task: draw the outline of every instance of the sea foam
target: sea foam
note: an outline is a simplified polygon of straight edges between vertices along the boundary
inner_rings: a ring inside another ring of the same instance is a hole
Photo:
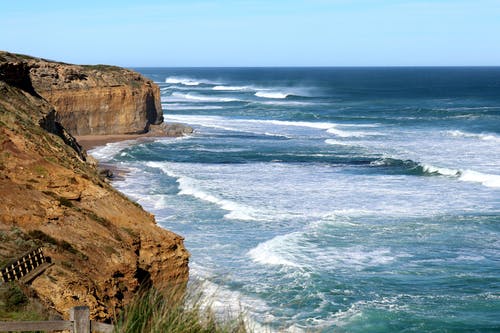
[[[223,97],[209,96],[199,95],[190,93],[182,94],[184,93],[173,92],[172,96],[183,99],[192,101],[203,102],[230,102],[241,101],[240,99],[228,97]],[[168,96],[165,100],[165,101],[169,101]]]
[[[212,81],[195,79],[187,77],[172,76],[165,78],[165,83],[170,84],[178,84],[188,86],[197,86],[201,84],[213,85],[218,83]]]
[[[278,99],[284,99],[291,95],[292,94],[281,92],[269,92],[259,91],[255,93],[255,96],[263,98]]]
[[[496,135],[492,134],[482,133],[476,134],[478,133],[471,133],[465,132],[458,130],[454,130],[450,131],[445,132],[451,136],[455,137],[472,138],[478,139],[486,141],[500,142],[500,137]]]
[[[146,165],[150,167],[157,168],[161,170],[168,176],[176,179],[179,186],[179,195],[188,195],[201,200],[212,203],[229,212],[223,216],[228,219],[244,220],[248,221],[252,220],[256,220],[257,211],[254,209],[230,200],[224,199],[212,194],[201,188],[197,181],[193,178],[181,175],[175,173],[167,167],[167,163],[155,162],[147,162]]]

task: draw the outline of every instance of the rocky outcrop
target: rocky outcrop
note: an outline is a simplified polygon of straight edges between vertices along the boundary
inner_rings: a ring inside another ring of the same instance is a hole
[[[46,256],[51,257],[54,265],[34,280],[29,286],[46,306],[64,315],[70,307],[84,304],[90,306],[92,317],[101,320],[108,320],[127,303],[143,283],[166,286],[184,285],[188,278],[188,255],[181,237],[157,226],[153,216],[112,188],[99,174],[95,166],[85,161],[87,157],[73,138],[59,122],[59,118],[52,105],[37,94],[43,95],[41,73],[38,82],[32,81],[34,68],[39,74],[44,67],[50,85],[56,84],[50,78],[51,72],[68,79],[58,98],[66,95],[68,104],[78,103],[65,94],[85,80],[83,74],[91,81],[87,71],[68,72],[70,65],[57,66],[41,60],[40,67],[34,67],[32,58],[11,60],[0,53],[0,258],[3,263],[35,246],[43,246]],[[138,87],[127,88],[117,83],[117,90],[146,98],[149,84],[141,79]],[[78,88],[82,101],[84,88]],[[93,93],[98,89],[89,87],[88,92]],[[151,115],[151,122],[160,119]],[[141,112],[148,113],[146,106]]]
[[[0,52],[0,60],[4,59],[4,64],[21,63],[29,70],[29,79],[35,91],[52,104],[57,112],[57,121],[61,123],[67,131],[74,135],[131,134],[146,133],[151,125],[157,125],[163,123],[163,115],[161,107],[159,87],[150,80],[135,72],[119,67],[102,65],[88,66],[74,65]]]

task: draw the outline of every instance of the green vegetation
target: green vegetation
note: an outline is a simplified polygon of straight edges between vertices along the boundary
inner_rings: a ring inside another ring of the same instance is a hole
[[[102,71],[113,71],[122,70],[122,68],[116,66],[100,64],[95,64],[97,65],[85,65],[81,66],[87,69]]]
[[[246,333],[248,331],[241,315],[237,317],[224,319],[218,318],[202,298],[200,294],[185,293],[181,291],[162,291],[152,288],[138,294],[134,301],[125,309],[115,323],[115,333],[158,333],[162,332],[177,333]]]
[[[28,298],[19,286],[17,282],[10,282],[0,285],[0,321],[13,321],[46,320],[48,319],[42,307]]]

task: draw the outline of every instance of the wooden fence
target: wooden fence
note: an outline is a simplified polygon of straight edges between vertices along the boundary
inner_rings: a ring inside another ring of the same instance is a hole
[[[70,321],[48,321],[4,322],[0,322],[0,332],[44,331],[56,331],[65,330],[74,333],[89,333],[93,332],[98,333],[112,333],[114,330],[114,326],[110,324],[106,324],[90,320],[90,309],[86,306],[80,306],[74,307],[70,310]]]
[[[16,280],[20,280],[28,276],[32,272],[38,268],[39,269],[48,264],[46,259],[42,251],[42,248],[38,248],[26,254],[13,263],[7,266],[0,270],[0,282],[7,282]]]

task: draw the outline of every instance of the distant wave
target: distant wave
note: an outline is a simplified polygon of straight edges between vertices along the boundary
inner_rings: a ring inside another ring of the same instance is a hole
[[[167,121],[173,121],[206,127],[218,129],[235,132],[254,134],[275,137],[280,137],[288,139],[291,137],[286,135],[285,134],[273,133],[264,130],[252,130],[248,128],[247,124],[253,120],[240,120],[230,119],[218,116],[204,116],[182,115],[168,115],[165,117]]]
[[[474,138],[486,141],[500,142],[500,137],[493,134],[479,133],[480,134],[473,133],[463,132],[459,130],[453,130],[451,131],[447,131],[446,133],[454,137],[473,138]]]
[[[206,80],[200,80],[186,77],[170,76],[165,79],[165,83],[172,84],[179,84],[187,86],[197,86],[201,84],[216,84],[218,83],[212,81]]]
[[[162,107],[168,110],[215,110],[224,108],[222,106],[214,105],[195,105],[176,103],[162,103]]]
[[[487,187],[500,188],[500,175],[483,173],[471,170],[452,169],[450,168],[440,167],[428,164],[421,163],[410,160],[404,160],[389,158],[384,158],[370,163],[373,166],[377,166],[400,167],[407,170],[409,174],[422,175],[430,176],[435,175],[443,176],[455,178],[461,181],[479,183]]]
[[[191,124],[198,124],[204,126],[216,127],[222,129],[226,128],[234,131],[235,130],[247,133],[249,125],[257,125],[268,126],[264,131],[252,131],[253,133],[270,135],[271,131],[269,130],[268,125],[273,125],[285,127],[300,127],[324,130],[331,134],[344,138],[355,137],[361,137],[371,135],[378,135],[379,133],[373,133],[357,131],[347,131],[338,129],[338,127],[343,125],[327,122],[290,121],[280,120],[254,119],[233,119],[216,116],[203,116],[181,115],[172,116],[170,114],[168,117],[173,120]],[[273,133],[273,135],[280,136],[287,136],[280,133]]]
[[[229,200],[220,198],[207,192],[199,187],[195,179],[186,176],[176,175],[173,171],[169,170],[165,163],[157,162],[149,162],[145,164],[150,167],[157,168],[161,170],[170,177],[175,178],[179,186],[179,195],[188,195],[204,201],[218,205],[223,210],[229,211],[230,212],[223,217],[230,219],[243,220],[258,220],[254,216],[257,212],[253,209]]]
[[[269,92],[259,91],[255,93],[255,96],[263,98],[278,99],[284,99],[291,95],[290,93],[276,92]]]
[[[187,100],[203,102],[232,102],[241,101],[240,99],[228,97],[222,97],[208,96],[200,95],[189,93],[186,94],[175,92],[172,95],[172,96],[183,99]],[[168,98],[166,98],[165,101],[168,101]]]
[[[281,100],[264,100],[252,101],[252,103],[266,105],[287,106],[309,106],[313,105],[318,106],[322,104],[320,103],[315,102],[295,101],[283,99]]]
[[[253,89],[249,86],[227,86],[219,85],[214,87],[211,89],[218,91],[240,91],[251,90]]]

